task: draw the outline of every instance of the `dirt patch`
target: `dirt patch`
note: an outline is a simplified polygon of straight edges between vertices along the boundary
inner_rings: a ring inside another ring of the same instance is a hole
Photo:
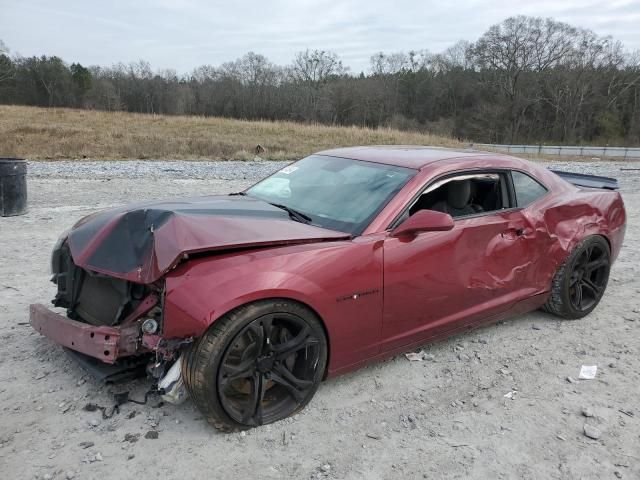
[[[97,383],[60,349],[27,326],[29,303],[50,301],[55,291],[49,280],[49,253],[58,235],[82,216],[107,206],[145,199],[237,191],[253,180],[195,179],[187,183],[164,176],[153,178],[99,177],[86,173],[29,178],[29,214],[0,220],[0,337],[3,345],[0,360],[0,470],[5,478],[368,478],[640,478],[640,226],[640,193],[638,172],[619,172],[620,165],[607,164],[599,174],[620,176],[629,216],[626,241],[601,305],[590,316],[578,321],[562,321],[538,311],[424,348],[420,361],[408,361],[403,355],[324,383],[309,406],[296,417],[244,433],[221,434],[208,425],[190,401],[180,407],[124,404],[119,414],[105,420],[100,411],[86,411],[83,407],[89,403],[111,408],[110,389]],[[141,399],[149,384],[141,380],[122,386]],[[598,365],[595,380],[578,380],[581,365]]]

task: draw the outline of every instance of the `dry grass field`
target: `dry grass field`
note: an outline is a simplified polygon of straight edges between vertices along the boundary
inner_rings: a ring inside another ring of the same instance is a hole
[[[446,137],[387,129],[374,129],[301,124],[292,122],[248,121],[206,117],[153,115],[54,108],[44,108],[1,105],[0,110],[0,157],[13,156],[36,160],[75,159],[192,159],[249,160],[254,158],[256,145],[261,145],[267,150],[259,156],[272,160],[297,159],[319,150],[340,146],[375,144],[414,144],[456,147],[462,144]]]

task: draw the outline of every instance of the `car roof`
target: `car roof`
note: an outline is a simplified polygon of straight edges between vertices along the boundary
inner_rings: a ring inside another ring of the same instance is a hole
[[[513,157],[470,149],[460,149],[426,146],[382,145],[374,146],[360,146],[332,149],[319,152],[316,154],[378,163],[416,169],[421,169],[427,165],[437,161],[453,159],[480,157],[490,156],[494,158],[498,157],[513,160]]]

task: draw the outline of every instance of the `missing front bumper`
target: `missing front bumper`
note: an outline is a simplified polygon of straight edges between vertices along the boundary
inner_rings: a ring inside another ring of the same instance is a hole
[[[123,326],[95,326],[73,320],[50,310],[42,304],[31,304],[30,309],[30,324],[35,330],[57,343],[70,349],[98,359],[105,363],[114,364],[118,358],[137,354],[140,333],[138,324],[134,323]]]

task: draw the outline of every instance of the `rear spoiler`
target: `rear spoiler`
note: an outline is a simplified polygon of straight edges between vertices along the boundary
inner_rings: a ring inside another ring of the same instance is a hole
[[[550,170],[554,173],[570,183],[577,186],[582,187],[595,188],[611,190],[615,190],[619,189],[618,181],[614,178],[601,176],[566,172],[557,170]]]

